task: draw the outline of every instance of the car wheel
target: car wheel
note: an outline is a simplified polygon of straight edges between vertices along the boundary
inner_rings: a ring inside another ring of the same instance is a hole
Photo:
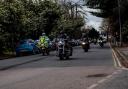
[[[20,55],[20,53],[16,53],[16,56],[19,57]]]
[[[36,54],[36,53],[34,49],[32,51],[33,56],[34,55]]]
[[[37,55],[38,54],[40,53],[40,52],[38,48],[37,47],[35,51]]]

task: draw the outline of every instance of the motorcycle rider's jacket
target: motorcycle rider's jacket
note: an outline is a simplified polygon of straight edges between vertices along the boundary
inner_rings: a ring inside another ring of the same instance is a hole
[[[39,38],[39,42],[40,46],[42,44],[44,44],[44,47],[48,48],[49,46],[49,38],[46,36],[42,36]]]
[[[66,33],[61,33],[63,34],[59,34],[58,39],[59,39],[63,40],[65,44],[65,48],[69,50],[71,50],[71,56],[72,54],[72,50],[73,52],[72,46],[69,42],[69,35],[68,37]]]

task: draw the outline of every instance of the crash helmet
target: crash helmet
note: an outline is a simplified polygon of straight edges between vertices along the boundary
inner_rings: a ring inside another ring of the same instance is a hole
[[[47,33],[42,33],[42,36],[45,36],[46,34]]]
[[[60,30],[60,34],[64,34],[64,33],[63,29],[61,32]]]

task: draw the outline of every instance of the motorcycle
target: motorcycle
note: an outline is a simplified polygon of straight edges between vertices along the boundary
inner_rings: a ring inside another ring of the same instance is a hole
[[[44,44],[41,44],[41,48],[40,46],[43,57],[45,54],[48,55],[50,54],[49,49],[47,46],[46,48]]]
[[[65,59],[69,59],[69,58],[72,54],[72,50],[68,47],[67,46],[67,45],[65,41],[61,39],[61,40],[58,41],[57,46],[57,55],[60,59],[61,60]]]
[[[82,42],[82,47],[86,53],[87,51],[88,53],[88,50],[90,47],[89,43],[87,42]]]

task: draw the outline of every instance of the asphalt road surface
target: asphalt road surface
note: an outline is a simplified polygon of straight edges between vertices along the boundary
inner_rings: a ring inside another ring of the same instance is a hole
[[[93,89],[93,86],[103,79],[106,79],[106,77],[111,75],[118,70],[114,67],[114,64],[112,56],[112,52],[108,44],[106,44],[104,48],[102,48],[97,45],[91,45],[91,50],[90,48],[89,52],[84,52],[82,48],[80,47],[75,47],[74,49],[73,56],[68,60],[59,60],[59,58],[55,56],[57,54],[54,52],[52,52],[50,56],[46,56],[38,55],[27,57],[22,57],[23,60],[29,60],[33,58],[35,58],[35,61],[28,62],[14,67],[6,70],[1,70],[0,73],[0,89]]]

